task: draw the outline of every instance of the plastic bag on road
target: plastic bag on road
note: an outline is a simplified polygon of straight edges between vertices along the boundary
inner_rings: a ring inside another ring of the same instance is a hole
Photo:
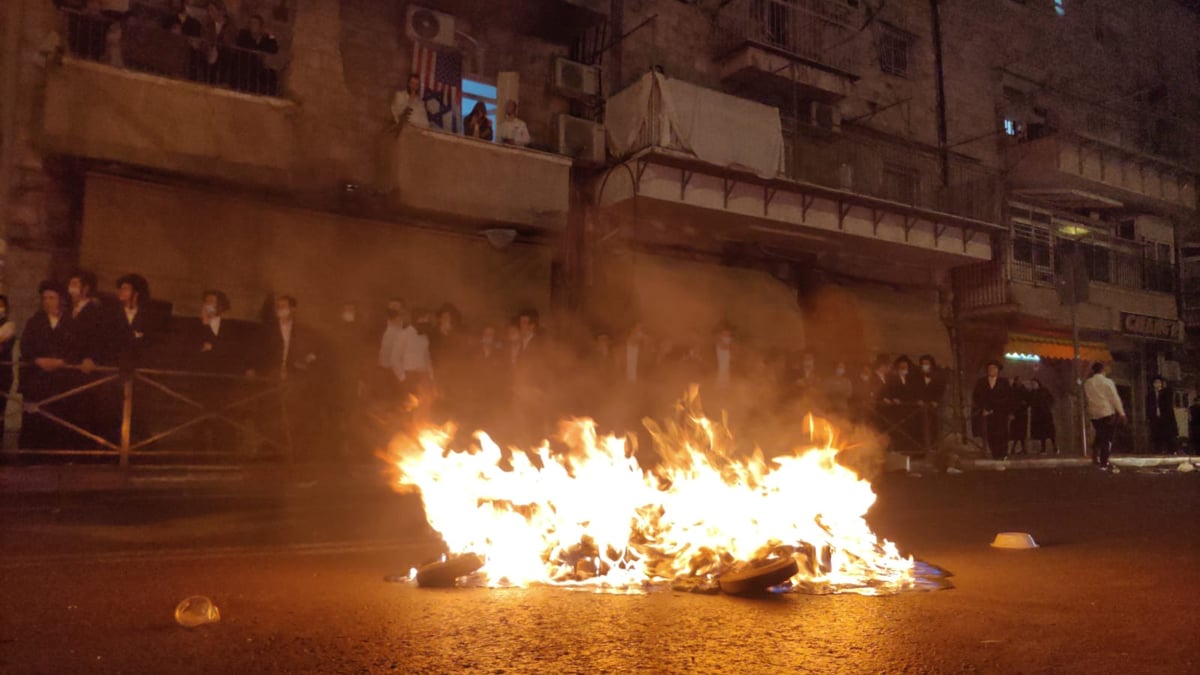
[[[218,609],[209,597],[196,595],[185,599],[179,603],[175,609],[175,619],[178,624],[184,627],[191,628],[206,624],[220,622],[220,614]]]

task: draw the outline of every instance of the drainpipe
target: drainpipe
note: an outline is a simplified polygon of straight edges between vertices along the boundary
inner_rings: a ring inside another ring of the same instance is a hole
[[[945,96],[942,39],[939,6],[939,0],[930,0],[931,17],[936,87],[936,107],[938,144],[941,174],[941,181],[943,188],[949,187],[949,176],[946,101]]]

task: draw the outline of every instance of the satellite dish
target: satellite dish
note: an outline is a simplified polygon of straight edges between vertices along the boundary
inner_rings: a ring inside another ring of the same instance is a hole
[[[440,33],[440,23],[438,17],[431,11],[427,9],[420,9],[413,11],[411,17],[411,27],[414,33],[423,40],[432,40]]]
[[[492,228],[481,231],[491,245],[498,250],[503,250],[513,243],[517,235],[517,230],[508,228]]]

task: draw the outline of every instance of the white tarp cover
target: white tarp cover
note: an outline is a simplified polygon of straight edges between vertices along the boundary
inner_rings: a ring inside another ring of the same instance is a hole
[[[747,169],[762,177],[776,177],[783,167],[783,142],[781,122],[777,108],[666,77],[660,73],[648,73],[634,84],[608,99],[605,120],[611,152],[621,158],[650,144],[690,152],[700,159],[719,166]]]

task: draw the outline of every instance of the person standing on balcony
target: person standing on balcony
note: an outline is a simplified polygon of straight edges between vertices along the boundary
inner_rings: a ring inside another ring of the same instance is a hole
[[[1012,394],[1010,382],[1000,376],[1001,364],[993,359],[986,364],[986,375],[978,380],[972,393],[972,423],[975,435],[983,439],[986,447],[994,460],[1006,459]]]
[[[274,36],[264,31],[264,18],[256,14],[250,18],[249,27],[239,32],[236,45],[241,51],[237,52],[231,76],[231,83],[234,88],[252,93],[272,96],[277,93],[277,73],[264,64],[264,55],[278,53],[280,47]]]
[[[204,41],[204,70],[202,79],[210,83],[228,83],[232,58],[232,47],[236,45],[237,31],[222,5],[216,2],[209,2],[207,6],[208,18],[204,25],[203,37]]]
[[[487,114],[486,106],[484,102],[478,101],[464,122],[465,134],[467,136],[487,141],[492,141],[494,136],[491,122]]]
[[[511,99],[506,102],[504,119],[499,124],[499,138],[500,142],[511,145],[528,146],[531,140],[526,123],[517,116],[518,110],[518,105],[516,101]]]
[[[420,94],[420,77],[415,73],[409,76],[405,91],[396,91],[391,104],[391,111],[394,127],[397,132],[410,125],[419,128],[429,128],[429,123],[426,110]]]
[[[1179,433],[1178,425],[1175,417],[1174,402],[1174,392],[1168,387],[1164,377],[1157,376],[1153,379],[1151,388],[1148,392],[1146,410],[1148,420],[1152,446],[1154,454],[1175,454]]]
[[[203,25],[187,11],[184,0],[171,0],[170,7],[170,13],[162,20],[162,26],[165,30],[174,31],[178,26],[180,35],[191,38],[201,38],[203,33]]]
[[[1092,374],[1084,384],[1084,391],[1087,413],[1095,431],[1095,437],[1093,443],[1092,460],[1103,470],[1110,470],[1109,463],[1117,425],[1126,421],[1124,407],[1113,382],[1106,374],[1106,365],[1100,361],[1092,365]]]

